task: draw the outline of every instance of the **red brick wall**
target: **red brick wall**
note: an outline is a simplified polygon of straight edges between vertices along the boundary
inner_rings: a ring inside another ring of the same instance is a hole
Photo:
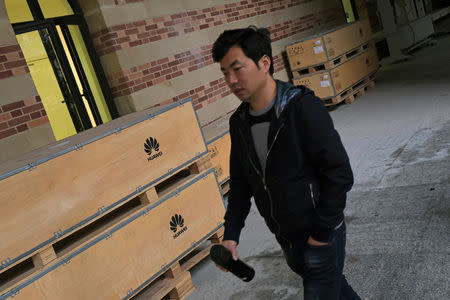
[[[282,0],[278,1],[260,0],[250,0],[195,10],[114,26],[92,34],[95,46],[99,56],[119,50],[134,47],[159,40],[166,39],[240,20],[289,8],[313,1],[314,0]],[[108,79],[114,97],[127,96],[140,90],[186,74],[213,64],[211,53],[212,45],[203,45],[198,48],[178,53],[174,55],[141,64],[114,74],[109,74]],[[4,105],[0,108],[0,139],[19,133],[31,128],[47,123],[48,119],[38,96]],[[269,28],[273,42],[312,28],[320,23],[332,21],[337,18],[337,12],[333,10],[327,10],[271,26]],[[176,102],[187,97],[192,97],[197,110],[230,94],[222,78],[218,78],[199,86],[192,87],[189,91],[181,91],[179,95],[168,99],[161,99],[160,103]],[[6,78],[30,73],[19,45],[0,46],[0,80]],[[276,72],[285,69],[285,62],[281,53],[274,53],[274,67]],[[117,5],[139,2],[144,0],[114,0]]]
[[[8,137],[38,126],[43,125],[49,122],[44,108],[38,95],[24,99],[20,101],[16,101],[0,106],[0,139]],[[19,45],[16,45],[4,45],[0,46],[0,80],[11,77],[19,76],[30,72]]]
[[[213,61],[211,53],[212,45],[206,45],[199,48],[183,52],[167,57],[153,61],[107,76],[114,98],[122,96],[126,96],[148,87],[152,86],[213,64]],[[310,29],[322,23],[331,21],[336,18],[336,14],[334,10],[325,10],[279,24],[268,27],[268,29],[271,33],[272,42],[280,40]],[[210,84],[193,88],[192,90],[181,94],[193,98],[194,105],[197,110],[208,104],[218,100],[230,94],[222,90],[212,93],[210,92],[205,95],[195,91],[200,90],[209,90]],[[286,68],[286,64],[281,53],[274,53],[274,65],[275,73]],[[164,100],[162,103],[175,102],[183,98],[178,96],[173,98]]]
[[[153,18],[135,22],[117,25],[92,34],[92,36],[96,49],[99,56],[119,50],[181,35],[195,31],[203,30],[211,27],[229,23],[239,20],[261,15],[314,1],[315,0],[282,0],[278,1],[258,0],[244,1],[218,6],[197,10],[192,10],[181,13]]]
[[[4,105],[0,107],[0,139],[22,132],[31,128],[39,126],[48,123],[48,118],[45,111],[39,96],[24,99],[24,100]]]
[[[0,80],[6,78],[14,76],[22,75],[29,72],[27,65],[22,52],[19,45],[15,45],[0,46]]]

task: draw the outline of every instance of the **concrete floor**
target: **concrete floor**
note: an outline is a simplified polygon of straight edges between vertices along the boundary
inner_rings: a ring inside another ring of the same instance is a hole
[[[363,299],[450,299],[450,238],[449,234],[450,186],[450,35],[437,39],[436,45],[422,49],[414,53],[414,59],[385,67],[376,81],[376,87],[352,104],[339,106],[331,115],[340,134],[350,157],[355,176],[355,184],[348,196],[346,212],[347,232],[347,252],[345,272],[350,283]],[[217,270],[210,260],[203,261],[191,271],[196,290],[186,298],[190,300],[217,299],[302,299],[302,282],[286,265],[280,249],[253,205],[244,230],[238,250],[239,257],[255,268],[257,274],[251,283],[244,283],[231,275]]]

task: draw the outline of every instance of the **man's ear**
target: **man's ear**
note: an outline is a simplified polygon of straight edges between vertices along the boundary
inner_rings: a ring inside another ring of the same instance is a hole
[[[264,71],[268,73],[271,65],[271,61],[268,55],[263,55],[259,61],[259,67],[263,69]]]

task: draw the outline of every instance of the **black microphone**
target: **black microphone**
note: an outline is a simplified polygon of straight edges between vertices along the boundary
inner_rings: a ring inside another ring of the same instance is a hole
[[[217,244],[211,247],[210,253],[211,259],[218,265],[229,271],[233,274],[241,279],[246,282],[248,282],[252,280],[255,274],[254,269],[245,263],[238,259],[237,261],[232,258],[231,252],[222,245]]]

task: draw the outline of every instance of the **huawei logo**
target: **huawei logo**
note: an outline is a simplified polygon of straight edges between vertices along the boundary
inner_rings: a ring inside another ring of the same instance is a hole
[[[163,154],[159,149],[160,146],[158,140],[157,142],[156,138],[150,137],[148,138],[147,138],[145,143],[144,144],[144,149],[148,156],[148,161],[152,160],[162,155]],[[158,153],[152,155],[153,150]]]
[[[175,233],[173,236],[174,239],[181,235],[181,234],[187,230],[187,226],[184,226],[184,220],[182,216],[177,214],[173,215],[175,216],[172,216],[169,224],[170,226],[170,230],[174,232]],[[177,229],[180,228],[180,230]]]

